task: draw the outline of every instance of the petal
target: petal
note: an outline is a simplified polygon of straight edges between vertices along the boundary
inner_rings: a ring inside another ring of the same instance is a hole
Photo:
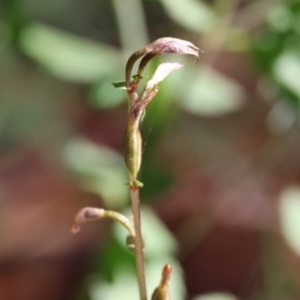
[[[161,38],[150,44],[146,47],[147,53],[154,53],[155,55],[170,54],[170,53],[185,54],[192,55],[196,57],[197,61],[199,60],[199,53],[200,49],[196,46],[190,42],[183,40],[175,38],[167,37],[163,37],[165,38]]]

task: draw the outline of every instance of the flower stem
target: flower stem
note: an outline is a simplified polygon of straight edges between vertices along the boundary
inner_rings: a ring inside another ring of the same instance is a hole
[[[147,300],[147,295],[145,275],[145,263],[143,246],[143,242],[141,230],[140,204],[139,193],[139,187],[136,185],[130,185],[130,194],[132,211],[134,220],[135,236],[135,254],[136,266],[140,296],[140,300]]]

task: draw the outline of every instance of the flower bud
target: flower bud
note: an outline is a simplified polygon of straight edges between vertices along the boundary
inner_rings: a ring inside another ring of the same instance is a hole
[[[79,232],[80,230],[81,225],[87,222],[91,222],[103,218],[105,214],[105,210],[103,209],[91,207],[85,207],[79,211],[75,217],[74,221],[71,227],[71,231],[75,234]]]
[[[168,264],[164,266],[162,273],[162,277],[159,285],[154,291],[152,295],[151,300],[170,300],[168,284],[170,279],[172,268],[170,264]]]
[[[191,55],[196,57],[196,62],[200,61],[199,60],[199,51],[201,51],[199,48],[190,42],[183,40],[175,38],[167,37],[162,38],[158,39],[144,48],[137,51],[131,55],[127,62],[126,67],[126,86],[128,91],[130,87],[130,82],[131,72],[135,63],[138,59],[142,57],[142,59],[139,65],[137,77],[136,76],[135,80],[139,81],[144,70],[149,61],[154,57],[159,55],[176,53],[175,54]]]
[[[164,37],[157,40],[147,46],[146,45],[147,54],[151,53],[155,55],[160,55],[173,53],[180,54],[184,54],[191,55],[196,57],[196,61],[199,61],[199,53],[200,49],[190,42],[183,40],[175,38],[168,37]]]

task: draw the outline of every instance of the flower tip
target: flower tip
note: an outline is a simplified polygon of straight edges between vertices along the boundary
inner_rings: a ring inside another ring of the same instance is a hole
[[[172,266],[170,264],[166,264],[163,269],[162,272],[161,286],[162,285],[167,285],[170,279],[172,270]]]
[[[75,222],[71,225],[71,231],[73,234],[77,234],[80,230],[80,226]]]
[[[195,58],[196,58],[194,62],[194,63],[198,63],[200,60],[199,54],[196,56],[195,54]]]
[[[150,44],[146,47],[147,53],[151,53],[155,55],[170,54],[170,53],[183,54],[195,56],[198,62],[199,58],[199,53],[200,49],[192,43],[185,40],[183,40],[175,38],[168,37],[164,37],[157,40]]]

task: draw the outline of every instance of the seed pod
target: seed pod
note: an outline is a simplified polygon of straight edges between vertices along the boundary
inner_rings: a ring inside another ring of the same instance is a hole
[[[124,149],[124,156],[127,169],[130,175],[131,179],[136,179],[139,171],[140,170],[142,155],[142,139],[140,131],[138,127],[133,125],[129,125],[127,129],[124,137],[124,141],[123,145]]]

